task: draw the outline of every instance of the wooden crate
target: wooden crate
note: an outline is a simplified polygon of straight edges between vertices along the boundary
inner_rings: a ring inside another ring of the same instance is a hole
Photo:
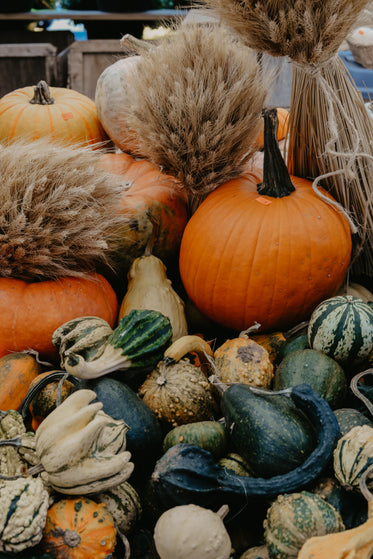
[[[80,41],[75,42],[58,56],[59,62],[59,74],[63,76],[64,72],[63,66],[66,65],[67,77],[67,87],[71,88],[84,94],[94,100],[97,80],[105,68],[124,56],[124,52],[120,45],[120,41],[115,39],[110,40],[102,39],[92,40]]]
[[[28,86],[33,86],[41,80],[45,80],[48,84],[52,86],[56,84],[56,46],[48,43],[30,44],[32,43],[16,44],[0,44],[0,97],[16,89]]]

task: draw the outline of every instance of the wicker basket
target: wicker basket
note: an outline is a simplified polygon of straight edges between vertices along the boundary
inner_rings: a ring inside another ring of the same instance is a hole
[[[346,39],[348,45],[356,62],[365,68],[369,69],[373,69],[373,28],[367,27],[359,27],[352,32]]]

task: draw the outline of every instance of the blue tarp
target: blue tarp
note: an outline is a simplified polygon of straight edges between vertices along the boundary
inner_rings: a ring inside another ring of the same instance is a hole
[[[339,55],[350,74],[360,92],[362,93],[364,99],[368,101],[373,99],[373,69],[369,69],[365,68],[359,64],[355,61],[351,51],[340,51]]]

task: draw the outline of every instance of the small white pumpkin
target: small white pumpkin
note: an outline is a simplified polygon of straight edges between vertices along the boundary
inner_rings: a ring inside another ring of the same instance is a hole
[[[161,559],[229,559],[232,549],[230,537],[221,518],[228,512],[228,507],[225,505],[217,512],[192,504],[174,507],[164,512],[159,518],[154,529],[154,540],[156,549]]]

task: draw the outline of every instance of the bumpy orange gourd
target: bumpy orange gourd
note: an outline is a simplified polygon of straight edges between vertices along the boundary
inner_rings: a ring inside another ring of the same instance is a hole
[[[112,556],[116,543],[116,530],[113,518],[103,503],[96,503],[90,499],[83,497],[78,498],[63,499],[52,505],[48,511],[41,546],[51,557],[61,559],[104,559]]]
[[[286,329],[307,319],[318,303],[335,294],[342,283],[351,259],[351,236],[348,222],[342,213],[321,199],[313,190],[311,181],[296,177],[289,177],[275,137],[276,132],[274,124],[265,151],[263,172],[248,173],[217,188],[203,201],[186,226],[180,247],[180,274],[188,296],[204,315],[223,326],[242,331],[258,322],[262,332]],[[322,193],[330,199],[329,193]]]
[[[58,359],[58,352],[52,343],[52,334],[60,325],[74,318],[85,316],[97,316],[104,319],[112,326],[116,323],[118,308],[118,302],[115,292],[107,280],[99,274],[93,274],[89,277],[84,278],[66,277],[55,280],[31,283],[11,278],[0,278],[0,356],[16,351],[18,352],[30,349],[37,351],[43,360]]]
[[[175,179],[163,173],[158,166],[146,160],[137,160],[127,153],[109,153],[103,155],[101,159],[102,166],[109,171],[122,176],[124,183],[128,186],[122,198],[120,210],[129,218],[129,227],[122,239],[121,249],[119,259],[123,267],[128,270],[134,259],[143,255],[149,240],[153,234],[153,222],[157,223],[157,234],[152,251],[153,255],[159,258],[166,264],[178,254],[181,239],[187,220],[187,202],[185,192],[180,186]]]
[[[20,352],[14,352],[0,357],[0,410],[4,411],[13,410],[17,410],[21,404],[28,391],[30,383],[34,381],[42,371],[42,367],[32,355]]]
[[[71,144],[93,145],[98,142],[107,142],[108,138],[98,118],[95,103],[87,96],[77,91],[61,87],[50,87],[42,80],[35,86],[30,86],[14,90],[3,96],[0,100],[0,143],[8,144],[18,140],[34,141],[46,136],[52,141],[61,141],[64,145]]]

